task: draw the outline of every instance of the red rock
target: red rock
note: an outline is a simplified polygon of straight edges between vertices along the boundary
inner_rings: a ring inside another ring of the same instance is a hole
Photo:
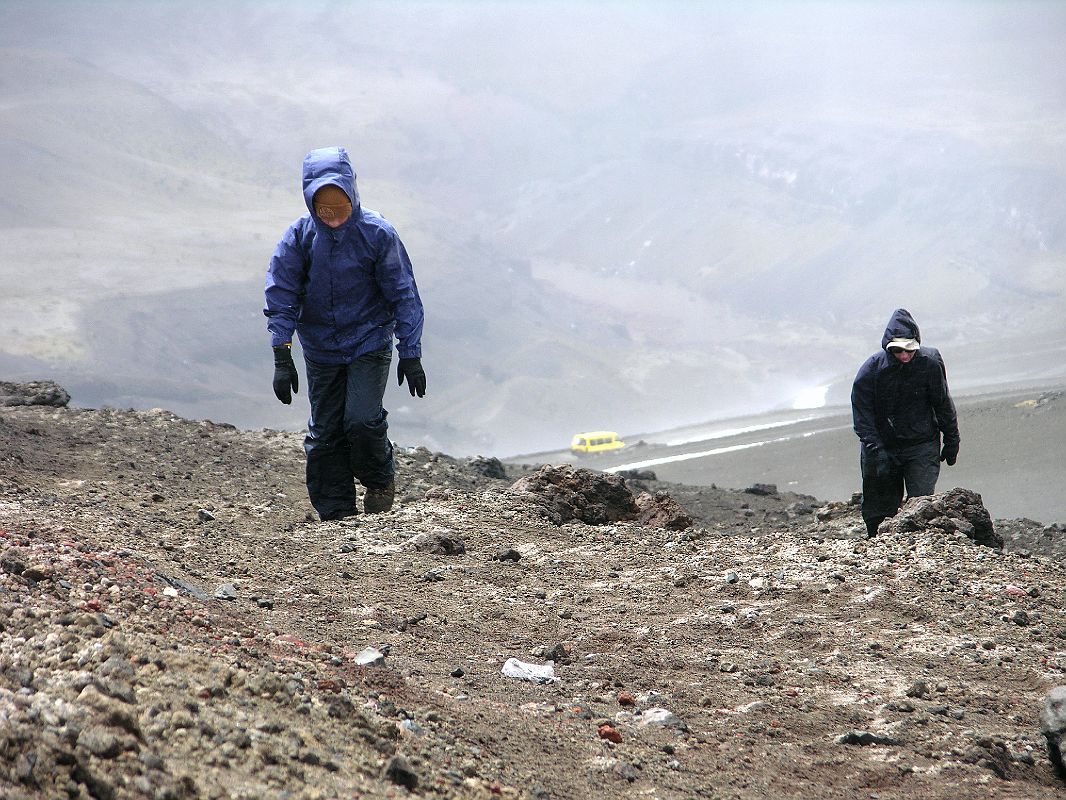
[[[598,734],[599,738],[616,743],[621,743],[622,737],[620,733],[613,726],[605,724],[600,726],[598,729]]]
[[[624,707],[632,707],[636,705],[636,698],[629,692],[622,691],[618,695],[618,704]]]

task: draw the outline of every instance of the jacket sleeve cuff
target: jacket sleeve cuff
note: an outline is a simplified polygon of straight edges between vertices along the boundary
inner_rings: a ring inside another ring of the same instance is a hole
[[[399,358],[403,359],[410,358],[421,358],[421,348],[419,344],[414,346],[398,346],[397,350]]]

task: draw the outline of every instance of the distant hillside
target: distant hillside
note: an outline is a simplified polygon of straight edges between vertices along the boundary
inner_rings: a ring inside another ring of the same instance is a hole
[[[425,347],[430,395],[415,406],[403,392],[388,396],[397,438],[459,453],[511,453],[557,447],[582,428],[653,430],[791,405],[797,395],[825,386],[838,402],[894,307],[907,306],[946,355],[958,387],[1064,378],[1066,337],[1066,101],[1062,94],[1064,14],[1050,4],[936,4],[915,15],[893,5],[793,9],[780,4],[625,4],[605,15],[598,4],[456,4],[339,6],[315,1],[284,10],[256,3],[11,2],[0,7],[0,259],[11,290],[0,300],[0,371],[13,378],[57,377],[86,405],[154,406],[251,425],[300,428],[307,406],[280,407],[269,393],[270,361],[260,309],[262,276],[277,237],[304,208],[298,189],[302,153],[325,144],[347,144],[354,156],[365,203],[395,222],[409,248],[428,310]]]

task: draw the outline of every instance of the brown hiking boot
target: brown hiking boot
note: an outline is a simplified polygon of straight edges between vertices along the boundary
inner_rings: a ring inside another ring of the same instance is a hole
[[[375,488],[368,488],[364,498],[364,511],[369,514],[386,512],[391,509],[394,501],[395,487],[394,481],[390,481],[385,487]]]

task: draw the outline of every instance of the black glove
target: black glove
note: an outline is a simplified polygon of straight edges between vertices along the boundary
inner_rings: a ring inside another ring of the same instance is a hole
[[[869,453],[869,458],[872,462],[871,475],[876,478],[885,478],[890,476],[895,468],[899,466],[899,461],[893,454],[882,448],[878,448]]]
[[[941,453],[940,460],[945,462],[949,466],[954,466],[956,462],[959,450],[959,442],[953,443],[944,443]]]
[[[299,380],[297,370],[292,358],[290,345],[273,346],[275,368],[273,380],[273,390],[280,402],[291,405],[292,399],[291,393],[298,393]]]
[[[400,358],[397,369],[398,385],[402,385],[406,377],[411,396],[425,397],[426,388],[426,375],[421,365],[420,358]]]

